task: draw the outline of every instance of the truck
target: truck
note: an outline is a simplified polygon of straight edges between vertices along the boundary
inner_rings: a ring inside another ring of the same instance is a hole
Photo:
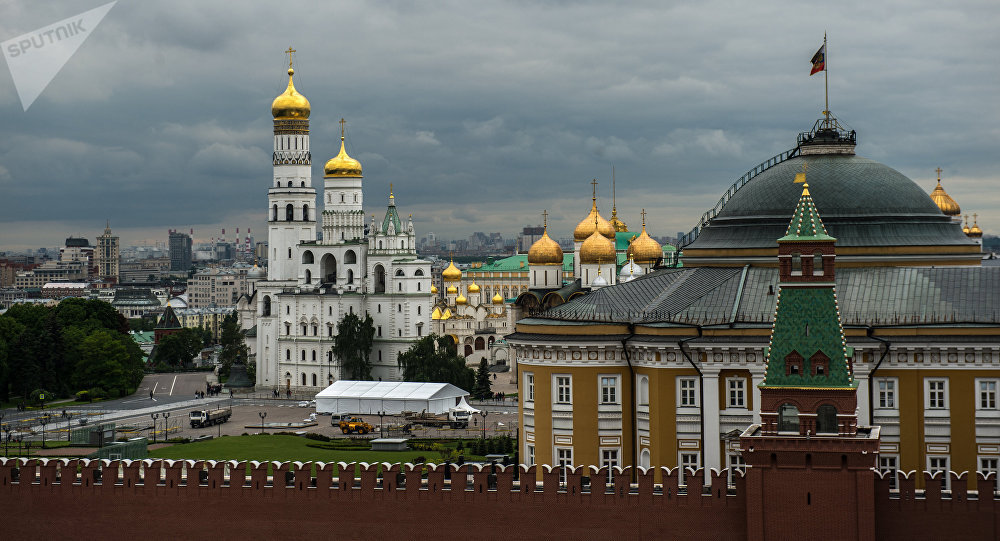
[[[201,428],[227,422],[232,414],[231,408],[220,408],[211,410],[197,410],[190,412],[189,419],[191,428]]]
[[[470,412],[466,410],[453,408],[446,413],[438,414],[427,413],[426,411],[420,412],[402,412],[406,422],[415,425],[421,425],[427,427],[449,427],[455,429],[467,428],[469,426]]]
[[[338,425],[344,434],[350,434],[356,432],[360,434],[366,434],[373,431],[374,427],[359,417],[349,417],[341,420]]]

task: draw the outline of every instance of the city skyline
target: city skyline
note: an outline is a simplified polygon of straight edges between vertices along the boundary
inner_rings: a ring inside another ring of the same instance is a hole
[[[848,5],[819,17],[811,6],[645,3],[623,7],[607,5],[381,6],[354,4],[275,10],[264,3],[244,3],[238,8],[155,3],[117,4],[27,112],[22,111],[9,73],[0,78],[0,111],[6,121],[0,126],[1,250],[44,246],[78,233],[95,239],[107,218],[124,246],[160,241],[171,228],[217,236],[221,227],[249,226],[260,239],[266,220],[261,192],[269,183],[270,101],[285,88],[286,47],[296,47],[296,86],[312,102],[313,178],[319,179],[319,165],[335,154],[341,116],[347,119],[347,150],[364,164],[369,210],[381,209],[392,182],[399,202],[412,212],[418,232],[465,239],[472,230],[514,233],[523,225],[538,223],[545,207],[554,237],[567,236],[590,207],[590,179],[597,177],[600,212],[611,215],[611,163],[617,171],[617,212],[633,230],[639,229],[639,210],[646,207],[651,235],[666,236],[689,230],[735,179],[765,159],[794,146],[796,133],[808,130],[823,108],[823,74],[808,77],[809,60],[828,31],[831,111],[859,133],[858,153],[896,168],[930,193],[940,166],[945,188],[988,234],[1000,228],[997,197],[983,189],[993,181],[994,112],[989,99],[1000,78],[986,61],[1000,10],[992,3]],[[101,4],[54,3],[43,12],[27,2],[14,2],[0,25],[0,39],[8,39]]]

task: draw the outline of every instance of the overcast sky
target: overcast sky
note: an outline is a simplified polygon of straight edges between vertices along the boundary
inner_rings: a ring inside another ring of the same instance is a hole
[[[829,32],[830,110],[859,134],[858,153],[896,168],[930,192],[940,166],[946,190],[993,235],[1000,229],[1000,197],[997,193],[1000,139],[999,3],[922,1],[804,2],[740,1],[654,2],[232,2],[120,0],[26,113],[6,68],[0,76],[0,248],[58,246],[68,234],[96,237],[108,219],[124,244],[165,241],[168,228],[194,229],[197,241],[251,226],[258,240],[266,239],[266,194],[272,178],[270,101],[287,85],[285,48],[296,47],[296,88],[310,99],[314,185],[322,187],[322,164],[337,151],[340,117],[348,119],[348,152],[364,164],[366,211],[382,213],[392,181],[401,213],[413,213],[418,238],[432,231],[444,238],[465,238],[475,230],[513,235],[548,208],[552,235],[565,238],[590,209],[590,179],[597,177],[600,212],[607,218],[611,210],[611,163],[616,167],[618,214],[636,231],[644,207],[654,236],[687,231],[739,176],[767,158],[793,147],[798,132],[808,130],[823,110],[823,74],[808,76],[811,57]],[[0,0],[0,42],[106,3],[102,0],[46,1]]]

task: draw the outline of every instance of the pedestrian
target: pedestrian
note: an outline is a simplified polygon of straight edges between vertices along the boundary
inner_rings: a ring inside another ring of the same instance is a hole
[[[149,394],[151,401],[153,398],[153,390],[150,390]]]

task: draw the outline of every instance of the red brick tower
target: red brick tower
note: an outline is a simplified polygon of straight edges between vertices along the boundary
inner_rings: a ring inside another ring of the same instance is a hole
[[[171,307],[168,305],[154,328],[154,344],[159,344],[163,337],[180,332],[183,328],[177,316]]]
[[[874,539],[874,470],[879,443],[878,428],[857,427],[857,389],[839,315],[834,282],[835,240],[825,230],[806,183],[786,235],[779,239],[779,286],[765,377],[761,386],[761,424],[749,427],[740,437],[747,466],[747,508],[749,540],[780,539]]]

